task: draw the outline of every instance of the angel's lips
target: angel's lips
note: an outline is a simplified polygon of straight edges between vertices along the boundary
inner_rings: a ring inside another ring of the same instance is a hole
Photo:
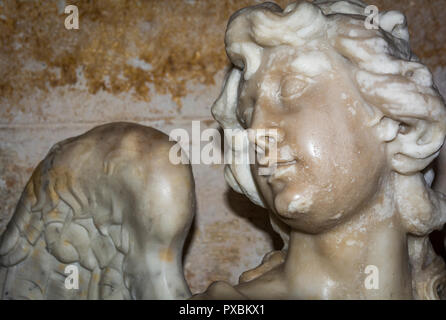
[[[291,160],[289,161],[275,162],[271,164],[270,162],[266,165],[259,164],[259,168],[266,169],[271,169],[271,170],[278,167],[284,167],[296,164],[297,161],[295,160]]]
[[[281,162],[277,162],[276,165],[277,167],[281,167],[288,166],[296,164],[297,161],[295,160],[291,160],[289,161]]]
[[[269,170],[267,177],[269,179],[267,180],[269,184],[276,182],[282,181],[285,176],[290,170],[294,170],[294,166],[297,162],[296,160],[292,160],[290,161],[286,161],[274,163],[273,165],[266,167],[262,167],[268,170]]]

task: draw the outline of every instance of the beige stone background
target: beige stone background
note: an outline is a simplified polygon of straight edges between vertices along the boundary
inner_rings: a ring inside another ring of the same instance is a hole
[[[235,10],[260,1],[201,0],[141,1],[107,0],[79,1],[49,0],[0,0],[0,233],[4,230],[24,186],[38,162],[43,158],[54,143],[68,137],[80,134],[97,125],[113,121],[131,121],[155,127],[168,134],[171,129],[180,127],[190,130],[192,120],[199,120],[202,128],[217,127],[210,114],[210,107],[218,95],[224,74],[228,67],[223,44],[226,21]],[[212,281],[225,280],[235,284],[241,272],[258,264],[264,254],[275,247],[280,248],[280,240],[274,236],[266,219],[265,211],[254,206],[249,201],[229,190],[224,181],[221,166],[194,165],[198,206],[196,219],[185,249],[185,275],[193,293],[203,291]],[[414,50],[431,69],[441,90],[446,94],[446,0],[373,0],[380,10],[396,9],[404,12],[408,17]],[[80,15],[80,30],[66,30],[64,26],[64,7],[69,4],[78,5]],[[280,0],[279,4],[283,7],[290,1]]]

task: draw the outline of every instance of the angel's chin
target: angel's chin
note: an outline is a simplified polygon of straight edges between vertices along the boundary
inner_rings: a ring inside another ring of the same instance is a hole
[[[304,196],[300,194],[297,194],[284,191],[276,195],[274,199],[274,205],[276,213],[280,216],[286,218],[295,218],[299,216],[307,214],[310,210],[313,202],[311,196]]]

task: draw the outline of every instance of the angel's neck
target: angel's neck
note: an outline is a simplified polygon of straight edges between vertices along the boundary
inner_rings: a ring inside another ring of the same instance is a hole
[[[376,203],[357,215],[350,221],[326,233],[315,235],[306,234],[295,231],[291,231],[289,249],[284,268],[286,282],[292,295],[298,299],[412,299],[412,288],[406,236],[392,202],[383,195]]]

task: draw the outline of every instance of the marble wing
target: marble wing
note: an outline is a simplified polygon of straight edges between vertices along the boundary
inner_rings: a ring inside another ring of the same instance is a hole
[[[113,123],[97,127],[82,135],[56,144],[35,170],[22,195],[15,212],[0,240],[0,295],[2,299],[184,299],[191,295],[183,275],[181,260],[182,247],[194,215],[194,182],[190,164],[173,165],[169,160],[169,151],[174,144],[163,133],[151,128],[129,123]]]

